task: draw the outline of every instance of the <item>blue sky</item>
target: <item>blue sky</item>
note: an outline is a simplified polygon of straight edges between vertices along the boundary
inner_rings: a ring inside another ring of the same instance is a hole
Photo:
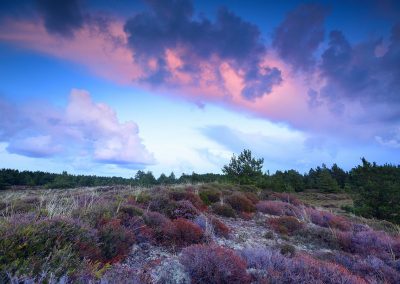
[[[111,4],[107,1],[59,1],[57,5],[47,0],[32,1],[3,1],[0,8],[0,167],[104,175],[132,176],[138,169],[151,170],[157,175],[161,173],[219,172],[232,154],[248,148],[265,160],[265,171],[296,169],[303,172],[322,163],[329,165],[337,163],[347,169],[359,163],[361,156],[375,162],[399,164],[400,134],[400,23],[400,8],[397,1],[279,1],[219,1],[122,1]]]

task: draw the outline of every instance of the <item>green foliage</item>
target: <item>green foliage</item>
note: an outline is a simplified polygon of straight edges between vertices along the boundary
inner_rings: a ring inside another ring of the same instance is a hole
[[[215,214],[226,217],[235,217],[236,215],[235,210],[228,204],[224,204],[216,203],[212,205],[212,210]]]
[[[374,217],[380,219],[384,219],[395,223],[400,224],[400,167],[386,164],[382,166],[379,166],[374,163],[372,164],[363,158],[362,161],[362,165],[355,168],[350,171],[350,182],[352,190],[356,195],[356,199],[354,203],[355,212],[366,217]]]
[[[97,239],[95,233],[88,228],[72,220],[71,219],[48,219],[37,221],[29,220],[18,222],[17,221],[5,224],[0,228],[0,271],[7,271],[10,273],[18,275],[39,275],[45,267],[52,271],[56,272],[58,277],[65,274],[70,274],[82,267],[84,258],[96,260],[98,256]]]
[[[257,159],[252,157],[252,154],[250,150],[245,150],[240,153],[237,158],[234,154],[229,164],[224,166],[222,170],[224,174],[226,174],[229,180],[235,183],[242,184],[255,184],[262,176],[262,169],[264,160],[263,158]]]
[[[208,188],[200,190],[199,195],[204,204],[209,205],[220,201],[221,196],[221,192],[219,190],[212,188]]]

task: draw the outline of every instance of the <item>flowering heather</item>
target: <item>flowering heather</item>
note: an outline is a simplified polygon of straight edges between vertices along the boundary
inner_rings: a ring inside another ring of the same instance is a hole
[[[326,259],[330,261],[335,262],[349,269],[352,273],[356,274],[366,279],[370,283],[400,283],[400,271],[390,266],[382,260],[372,255],[364,257],[343,253],[336,252],[336,253],[323,256]]]
[[[223,283],[245,283],[250,283],[250,279],[246,271],[246,262],[233,252],[235,251],[226,248],[214,246],[200,245],[194,245],[187,248],[183,249],[180,260],[191,277],[191,283],[196,284],[208,283],[212,284]]]
[[[315,259],[308,255],[300,254],[291,258],[283,256],[277,251],[266,248],[248,248],[239,252],[242,257],[246,260],[248,268],[256,269],[252,275],[256,283],[301,283],[299,284],[318,283],[334,284],[338,283],[361,284],[368,283],[359,276],[354,275],[341,265],[336,264]]]
[[[343,231],[347,231],[351,230],[352,226],[352,224],[344,217],[335,215],[331,213],[326,211],[322,211],[310,208],[306,208],[306,214],[308,214],[309,218],[311,221],[313,223],[320,226],[329,228],[336,229]]]
[[[231,205],[234,210],[241,212],[254,212],[255,208],[252,201],[247,198],[244,194],[240,193],[235,193],[225,198],[225,200],[227,204]]]
[[[257,210],[263,213],[280,216],[293,216],[298,217],[302,216],[302,211],[297,207],[291,204],[285,202],[279,201],[259,201],[256,206]]]
[[[367,255],[374,255],[384,260],[388,261],[398,259],[400,256],[400,238],[394,238],[383,232],[379,231],[367,230],[369,231],[351,232],[343,232],[338,234],[338,239],[340,244],[344,250],[353,253],[355,253],[366,256]]]

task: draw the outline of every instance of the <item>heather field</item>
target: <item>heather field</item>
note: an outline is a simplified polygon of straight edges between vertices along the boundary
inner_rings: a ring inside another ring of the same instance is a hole
[[[261,190],[250,192],[238,186],[211,183],[204,184],[146,188],[123,186],[94,187],[70,189],[11,189],[0,191],[0,283],[227,283],[400,283],[400,234],[399,227],[388,222],[357,217],[341,209],[342,205],[351,205],[351,197],[343,193],[327,194],[308,192],[290,194]]]

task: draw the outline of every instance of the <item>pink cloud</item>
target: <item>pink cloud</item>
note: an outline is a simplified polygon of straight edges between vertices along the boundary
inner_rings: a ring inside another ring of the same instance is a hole
[[[258,69],[275,67],[280,70],[283,80],[280,84],[274,85],[270,93],[250,100],[242,95],[246,80],[246,72],[241,67],[227,59],[223,60],[216,55],[206,60],[193,56],[188,56],[188,50],[181,46],[174,49],[170,48],[165,51],[165,71],[168,75],[163,84],[156,86],[143,80],[160,67],[155,57],[145,62],[138,60],[127,44],[127,36],[124,31],[122,20],[111,21],[106,32],[88,23],[81,29],[75,32],[74,38],[66,39],[48,34],[42,22],[20,22],[8,20],[0,26],[0,40],[11,42],[21,47],[37,51],[84,65],[92,72],[97,75],[121,84],[131,84],[160,93],[164,93],[191,101],[202,106],[206,101],[275,121],[288,123],[292,126],[307,130],[328,131],[338,128],[340,132],[354,132],[356,127],[342,128],[344,124],[348,123],[362,112],[357,102],[350,103],[343,114],[339,116],[329,111],[328,106],[323,105],[313,109],[308,106],[308,92],[310,88],[320,89],[324,84],[316,74],[293,73],[290,67],[284,62],[272,51],[266,54]],[[109,142],[103,145],[109,150],[96,152],[99,159],[109,160],[121,146],[116,142]],[[183,68],[187,59],[191,64],[199,69],[194,73]],[[134,126],[129,126],[131,131],[135,131]],[[364,132],[360,127],[360,133]],[[101,109],[102,105],[96,106]]]

